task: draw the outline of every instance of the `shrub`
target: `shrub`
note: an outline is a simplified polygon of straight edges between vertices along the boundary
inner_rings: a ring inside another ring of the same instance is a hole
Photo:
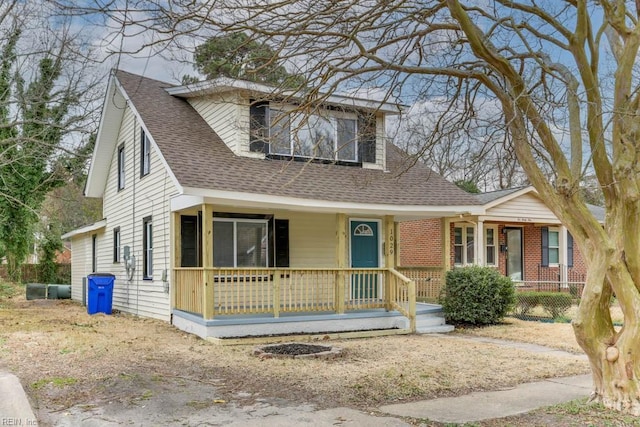
[[[539,303],[547,314],[548,313],[553,319],[564,317],[569,308],[572,306],[573,300],[570,294],[567,293],[541,292],[539,296]]]
[[[478,325],[495,324],[502,320],[513,307],[515,302],[515,291],[514,286],[510,278],[501,275],[493,268],[474,266],[455,268],[447,272],[444,293],[440,301],[447,321],[456,324],[471,324]]]

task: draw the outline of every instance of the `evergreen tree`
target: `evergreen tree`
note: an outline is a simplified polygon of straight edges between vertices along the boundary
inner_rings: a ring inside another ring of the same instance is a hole
[[[212,37],[195,49],[194,58],[196,69],[210,79],[221,77],[237,78],[265,84],[294,88],[303,86],[305,79],[299,75],[291,74],[281,65],[277,54],[266,44],[251,40],[243,31]],[[198,79],[187,75],[182,78],[184,84],[193,83]]]

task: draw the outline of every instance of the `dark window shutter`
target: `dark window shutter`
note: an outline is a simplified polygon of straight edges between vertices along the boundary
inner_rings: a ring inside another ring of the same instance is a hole
[[[199,239],[198,224],[198,217],[194,215],[192,216],[183,215],[181,218],[181,267],[199,267],[199,256],[198,243]]]
[[[541,264],[544,268],[549,266],[549,248],[548,243],[549,239],[548,234],[548,227],[541,227],[541,243],[542,241],[541,248],[542,251]]]
[[[569,233],[567,233],[567,265],[569,268],[573,267],[574,260],[573,253],[573,247],[574,243],[572,235]]]
[[[376,119],[374,114],[366,115],[360,114],[358,117],[358,158],[360,162],[376,163]]]
[[[268,102],[252,102],[250,109],[250,151],[257,152],[269,153],[268,132]]]
[[[290,267],[289,254],[289,220],[276,219],[274,229],[275,233],[274,237],[275,249],[275,267]]]

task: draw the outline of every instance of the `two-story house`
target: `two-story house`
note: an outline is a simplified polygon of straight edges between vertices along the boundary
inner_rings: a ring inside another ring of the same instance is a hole
[[[85,191],[86,196],[104,198],[104,220],[66,234],[73,244],[72,298],[84,300],[83,278],[94,271],[116,275],[112,307],[122,311],[169,321],[181,329],[206,337],[382,330],[413,331],[420,328],[420,315],[438,311],[438,306],[416,306],[414,282],[396,268],[398,222],[411,219],[473,214],[479,205],[477,200],[415,161],[385,140],[386,116],[399,113],[398,105],[333,94],[314,104],[295,93],[282,93],[264,85],[232,79],[219,79],[180,87],[119,70],[111,75]]]

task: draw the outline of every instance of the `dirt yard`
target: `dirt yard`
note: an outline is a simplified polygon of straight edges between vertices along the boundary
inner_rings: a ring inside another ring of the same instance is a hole
[[[219,346],[179,331],[166,323],[122,314],[89,316],[80,304],[67,300],[25,300],[23,291],[13,295],[5,289],[5,298],[0,297],[0,365],[16,374],[24,385],[42,425],[48,425],[67,411],[113,405],[121,409],[168,408],[175,414],[192,413],[219,405],[251,405],[264,400],[313,405],[318,408],[345,407],[370,410],[382,404],[462,394],[477,390],[498,389],[541,378],[589,373],[588,362],[565,358],[561,359],[493,345],[433,336],[397,336],[327,342],[345,349],[342,357],[328,360],[300,359],[260,359],[252,355],[253,345]],[[522,338],[522,325],[504,325],[505,330],[516,329],[515,338]],[[560,342],[568,339],[561,334]]]

